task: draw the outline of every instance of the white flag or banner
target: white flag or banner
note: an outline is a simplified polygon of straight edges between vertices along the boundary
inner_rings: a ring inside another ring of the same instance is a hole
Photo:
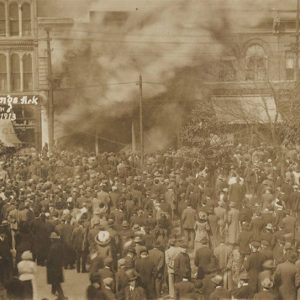
[[[4,146],[10,147],[14,147],[20,144],[21,144],[21,142],[18,138],[14,130],[14,128],[11,121],[9,120],[0,119],[0,142],[3,143]]]

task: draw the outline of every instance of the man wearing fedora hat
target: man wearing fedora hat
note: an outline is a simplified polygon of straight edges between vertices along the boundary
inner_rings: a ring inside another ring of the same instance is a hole
[[[261,292],[255,294],[253,300],[274,300],[278,299],[278,298],[274,292],[272,291],[273,285],[273,283],[271,279],[270,278],[266,278],[261,282],[262,290]],[[281,299],[293,299],[291,298],[285,298],[285,297]]]
[[[185,299],[197,299],[195,291],[195,285],[190,281],[189,277],[189,273],[187,272],[188,273],[184,274],[183,275],[182,281],[176,283],[175,286],[175,298],[176,300]]]
[[[262,266],[263,266],[263,270],[259,273],[258,277],[259,289],[260,290],[262,289],[261,285],[260,285],[262,281],[266,278],[273,278],[274,276],[274,272],[276,267],[273,259],[268,259],[266,260],[265,260]]]
[[[296,252],[290,251],[287,256],[287,257],[286,261],[278,265],[275,271],[274,278],[274,282],[276,287],[278,287],[280,295],[282,300],[283,299],[295,300],[297,296],[297,289],[298,287],[296,281],[295,282],[295,277],[298,271],[296,266],[295,263],[298,256]]]
[[[265,258],[259,252],[261,244],[257,241],[254,241],[250,243],[251,253],[244,263],[245,270],[248,272],[249,278],[249,284],[255,294],[258,290],[258,275],[262,270],[262,265]]]
[[[216,274],[215,276],[211,278],[211,280],[215,285],[215,289],[209,296],[209,300],[227,299],[231,299],[231,295],[230,292],[223,287],[223,276],[219,274]]]
[[[86,296],[87,300],[103,299],[107,299],[105,297],[105,295],[101,288],[101,276],[97,273],[90,275],[90,284],[87,289],[86,292]]]
[[[155,241],[153,247],[153,249],[149,250],[149,257],[151,261],[153,261],[155,267],[155,271],[154,275],[155,279],[155,288],[157,297],[159,297],[161,294],[163,281],[165,265],[165,257],[164,253],[161,249],[161,244],[159,241]]]
[[[244,299],[244,300],[248,299],[252,299],[254,294],[252,289],[249,285],[249,277],[247,273],[245,272],[244,272],[240,274],[239,279],[238,287],[233,289],[231,292],[233,299]]]
[[[273,252],[271,248],[270,242],[266,240],[261,240],[260,245],[260,253],[263,257],[264,255],[265,260],[272,259],[274,258]]]
[[[114,274],[112,270],[112,267],[113,261],[111,257],[106,257],[105,259],[104,257],[103,264],[104,266],[98,270],[98,272],[101,276],[102,280],[109,277],[114,278]]]
[[[207,274],[209,266],[213,265],[215,261],[214,253],[213,252],[210,248],[209,246],[209,242],[207,238],[203,238],[201,242],[202,242],[202,246],[196,250],[194,259],[194,263],[197,268],[198,268],[198,272],[201,272],[204,277],[206,273]]]
[[[124,258],[122,258],[118,260],[118,270],[115,274],[115,286],[116,296],[118,300],[125,300],[125,290],[128,284],[128,278],[125,270],[126,264],[126,262]]]
[[[65,299],[64,293],[61,286],[61,283],[64,282],[63,270],[64,264],[63,257],[62,252],[63,254],[63,248],[60,240],[60,236],[55,232],[50,233],[51,244],[48,255],[46,267],[47,271],[47,283],[52,285],[51,291],[53,295],[56,295],[59,300]]]
[[[195,232],[195,230],[194,230],[196,222],[198,218],[197,211],[193,208],[192,207],[190,202],[187,202],[187,207],[183,210],[181,218],[181,223],[185,240],[186,243],[191,246],[192,250],[194,248]]]
[[[109,300],[116,300],[116,297],[113,291],[114,281],[115,280],[111,277],[107,277],[102,280],[103,284],[103,289],[102,289],[105,296],[104,299]]]
[[[176,256],[174,260],[174,268],[175,282],[179,282],[182,280],[184,273],[186,277],[188,273],[189,275],[188,279],[191,279],[191,267],[190,258],[187,252],[188,250],[188,244],[184,241],[183,241],[179,243],[179,246],[181,249],[180,253],[176,255]]]
[[[127,271],[126,272],[128,279],[128,285],[125,290],[125,299],[128,300],[147,300],[147,298],[144,289],[140,286],[139,286],[137,281],[138,277],[138,276],[137,272],[133,269],[131,269]]]
[[[139,275],[141,280],[141,285],[144,289],[147,297],[147,299],[154,299],[156,298],[155,291],[155,273],[156,271],[154,262],[150,259],[148,251],[145,246],[144,247],[140,249],[140,255],[141,256],[136,259],[135,268]]]

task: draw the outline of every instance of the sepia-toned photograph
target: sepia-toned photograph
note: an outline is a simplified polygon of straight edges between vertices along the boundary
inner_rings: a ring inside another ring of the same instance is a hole
[[[300,0],[0,0],[0,300],[300,300]]]

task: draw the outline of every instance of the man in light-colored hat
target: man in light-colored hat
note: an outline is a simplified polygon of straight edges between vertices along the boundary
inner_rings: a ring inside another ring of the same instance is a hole
[[[223,276],[217,274],[211,278],[211,280],[215,285],[215,291],[210,294],[209,299],[230,299],[231,297],[230,292],[223,287]]]
[[[112,291],[114,283],[114,281],[112,277],[107,277],[102,280],[104,285],[103,291],[106,297],[106,299],[116,299],[115,296],[114,292]]]
[[[275,300],[277,299],[276,295],[272,292],[273,283],[271,279],[269,278],[264,278],[266,279],[262,280],[261,285],[263,290],[260,292],[255,294],[253,299],[256,300]],[[284,299],[294,299],[292,298],[281,298]]]
[[[244,272],[240,274],[239,278],[239,282],[238,287],[232,290],[231,293],[234,299],[252,299],[254,294],[253,295],[253,291],[249,285],[249,277],[247,273],[248,272]]]

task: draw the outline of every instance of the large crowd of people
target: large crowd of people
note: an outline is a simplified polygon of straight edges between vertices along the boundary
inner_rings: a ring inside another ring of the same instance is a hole
[[[300,247],[298,215],[300,211],[300,147],[292,145],[278,149],[268,145],[251,146],[245,145],[229,145],[225,147],[213,147],[209,157],[198,149],[170,150],[153,154],[146,154],[142,169],[138,155],[126,153],[102,153],[98,155],[79,152],[56,151],[49,155],[46,151],[41,155],[8,155],[1,158],[0,173],[0,299],[42,299],[45,295],[38,295],[36,270],[38,265],[45,267],[52,294],[58,299],[67,299],[61,284],[64,280],[64,268],[86,274],[90,281],[85,292],[87,300],[135,300],[169,298],[176,299],[214,300],[219,299],[262,299],[295,300],[300,297]]]

